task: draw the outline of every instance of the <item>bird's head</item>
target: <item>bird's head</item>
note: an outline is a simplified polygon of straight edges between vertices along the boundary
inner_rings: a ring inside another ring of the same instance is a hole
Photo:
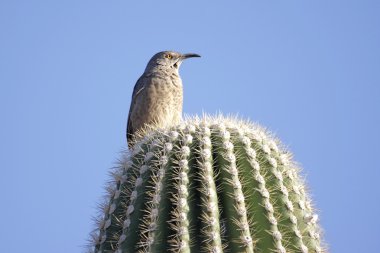
[[[194,57],[200,57],[200,55],[192,53],[184,54],[172,51],[164,51],[156,54],[151,58],[145,70],[145,72],[157,71],[174,72],[174,73],[178,72],[178,70],[182,62],[186,59]]]

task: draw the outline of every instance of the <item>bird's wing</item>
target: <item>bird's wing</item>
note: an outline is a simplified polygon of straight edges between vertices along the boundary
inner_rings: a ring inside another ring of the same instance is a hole
[[[127,130],[126,135],[129,147],[131,144],[132,137],[135,131],[132,126],[131,117],[131,113],[133,110],[135,106],[137,96],[138,96],[145,87],[144,83],[144,75],[142,75],[137,81],[134,87],[134,89],[132,95],[131,103],[128,117]]]

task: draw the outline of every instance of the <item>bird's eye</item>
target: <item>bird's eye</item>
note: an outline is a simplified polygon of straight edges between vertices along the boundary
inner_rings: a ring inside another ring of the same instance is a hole
[[[170,54],[165,54],[165,58],[170,59],[172,58],[172,55]]]

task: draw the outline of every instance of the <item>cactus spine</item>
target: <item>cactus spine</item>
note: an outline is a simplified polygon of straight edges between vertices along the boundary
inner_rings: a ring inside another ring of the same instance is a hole
[[[109,195],[99,222],[99,227],[94,233],[93,248],[95,253],[106,252],[126,253],[133,252],[233,252],[280,252],[325,252],[320,239],[320,229],[317,223],[317,219],[297,168],[289,155],[270,134],[253,124],[231,119],[206,117],[201,119],[189,119],[184,123],[169,130],[148,132],[141,141],[135,144],[132,152],[127,152],[113,175],[114,180],[109,190]]]

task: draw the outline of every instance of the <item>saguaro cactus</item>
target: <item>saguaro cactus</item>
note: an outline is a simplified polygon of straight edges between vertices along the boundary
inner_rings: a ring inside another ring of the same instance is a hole
[[[113,174],[113,180],[108,190],[109,194],[93,238],[93,252],[114,252],[119,253],[142,252],[229,252],[233,253],[238,252],[324,252],[320,237],[320,229],[303,181],[300,177],[297,166],[291,160],[291,155],[272,136],[257,125],[233,119],[205,117],[201,119],[189,119],[184,123],[171,129],[152,131],[134,145],[132,152],[126,152]]]

